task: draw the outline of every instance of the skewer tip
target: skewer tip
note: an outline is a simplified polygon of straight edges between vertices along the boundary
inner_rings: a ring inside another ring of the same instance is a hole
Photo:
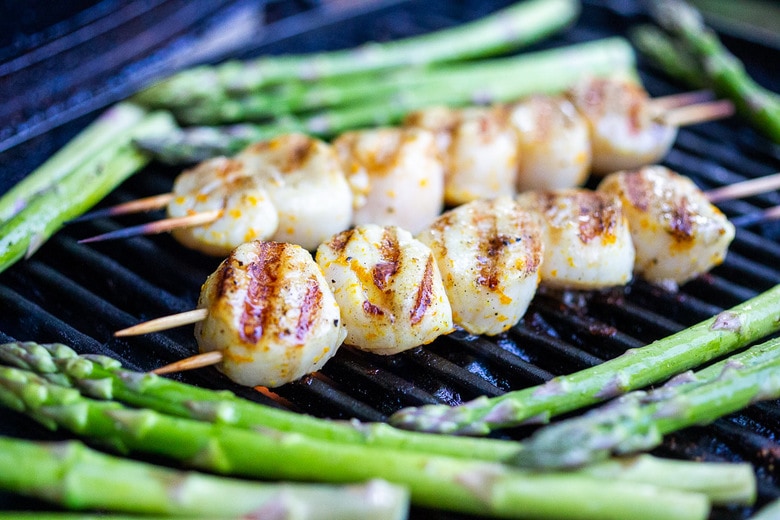
[[[159,375],[183,371],[212,366],[221,362],[224,357],[222,351],[218,350],[202,353],[177,361],[151,371],[151,373]]]
[[[123,337],[139,335],[167,330],[173,328],[198,322],[204,320],[208,314],[208,310],[200,308],[147,321],[115,332],[114,337]]]
[[[144,235],[157,234],[177,229],[208,224],[213,222],[220,218],[223,214],[222,210],[214,210],[180,217],[169,218],[118,230],[87,238],[78,241],[80,244],[136,237]]]

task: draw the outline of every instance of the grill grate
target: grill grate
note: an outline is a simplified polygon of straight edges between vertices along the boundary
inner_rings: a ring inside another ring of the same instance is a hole
[[[588,367],[695,323],[780,283],[778,226],[769,224],[750,230],[740,229],[725,264],[673,295],[639,280],[624,289],[584,294],[539,293],[524,320],[506,334],[493,339],[454,333],[428,346],[391,357],[377,357],[346,347],[317,374],[270,392],[261,393],[234,385],[212,368],[173,376],[205,387],[226,388],[248,398],[318,416],[340,419],[382,420],[401,407],[435,403],[457,404],[481,395],[494,395],[542,382],[555,375]],[[69,343],[82,352],[109,354],[134,369],[147,370],[193,353],[197,349],[189,327],[127,340],[112,338],[113,331],[144,320],[193,308],[202,282],[219,261],[182,249],[167,235],[82,246],[76,240],[145,220],[148,216],[75,224],[63,230],[30,259],[0,275],[0,342],[14,339]],[[427,2],[412,0],[373,2],[351,9],[342,3],[265,5],[279,20],[269,20],[265,33],[275,37],[233,50],[239,56],[283,52],[301,52],[352,45],[370,38],[388,39],[428,31],[481,16],[508,2]],[[759,479],[759,506],[780,495],[779,440],[780,402],[758,404],[707,427],[692,428],[669,436],[657,453],[687,459],[748,461],[755,465]],[[106,92],[105,85],[116,85],[141,56],[128,56],[128,63],[97,64],[105,69],[89,81],[65,83],[90,95],[81,105],[75,97],[62,105],[45,98],[38,107],[14,84],[13,95],[28,104],[4,106],[11,118],[26,111],[36,117],[42,107],[50,108],[40,127],[25,133],[20,125],[0,132],[9,150],[3,154],[1,177],[9,184],[22,172],[27,172],[78,131],[97,108],[118,98],[139,82]],[[706,189],[780,170],[780,150],[735,119],[683,129],[664,164],[691,177]],[[83,48],[67,41],[79,28],[115,22],[129,31],[125,21],[111,18],[111,0],[104,0],[74,21],[75,27],[57,26],[24,50],[30,64],[23,64],[21,51],[0,64],[0,84],[8,89],[10,73],[30,74],[47,61],[42,53],[53,48],[59,53],[83,52]],[[641,10],[630,2],[586,2],[580,22],[570,30],[536,47],[543,48],[620,34],[644,18]],[[250,3],[225,1],[189,18],[154,44],[167,46],[146,50],[150,56],[171,56],[182,41],[193,41],[208,27],[218,27],[217,6],[237,9]],[[156,164],[128,181],[105,201],[107,205],[169,190],[176,172]],[[57,438],[19,415],[0,410],[0,433],[42,438]],[[766,59],[778,51],[739,41],[748,67],[763,82],[770,78]],[[722,204],[727,215],[736,216],[780,203],[779,193]],[[641,78],[654,96],[682,89],[640,62]],[[39,508],[40,504],[0,495],[0,509]],[[753,508],[716,509],[712,518],[745,519]],[[177,6],[176,0],[149,2],[149,11]],[[454,516],[415,509],[420,518],[450,518]],[[501,433],[510,438],[528,434],[531,426]],[[160,70],[150,66],[136,81],[147,80]]]

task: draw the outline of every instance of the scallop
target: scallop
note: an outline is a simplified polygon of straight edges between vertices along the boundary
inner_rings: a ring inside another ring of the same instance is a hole
[[[352,207],[352,192],[335,151],[332,146],[320,140],[300,134],[292,133],[251,145],[236,157],[246,164],[246,169],[261,180],[276,208],[279,222],[276,232],[271,236],[271,240],[294,243],[312,251],[323,241],[351,225],[353,216]]]
[[[587,120],[589,125],[592,155],[592,173],[600,175],[656,163],[667,154],[677,134],[677,127],[663,123],[651,106],[648,94],[640,85],[633,81],[622,79],[597,78],[580,82],[567,93],[574,105]]]
[[[631,232],[636,250],[636,273],[651,282],[673,288],[700,275],[723,262],[729,246],[735,235],[735,228],[718,208],[711,204],[704,193],[689,179],[663,166],[655,165],[631,171],[616,172],[605,177],[597,187],[600,192],[613,194],[621,199],[630,224]]]
[[[411,113],[405,120],[406,125],[428,129],[436,135],[438,148],[445,167],[444,203],[453,206],[479,199],[514,195],[518,161],[518,148],[515,134],[507,123],[506,112],[498,108],[488,107],[472,107],[457,109],[442,107],[435,107]]]
[[[446,212],[416,238],[431,248],[441,271],[445,289],[451,305],[454,323],[472,334],[496,335],[507,330],[524,315],[537,289],[543,256],[542,228],[537,214],[525,211],[509,197],[473,201]]]
[[[348,331],[345,343],[370,352],[389,355],[427,344],[453,329],[452,312],[434,256],[428,247],[413,237],[411,233],[398,227],[367,224],[340,233],[318,247],[316,261],[322,269],[342,310],[342,316]]]
[[[414,233],[426,226],[440,214],[443,208],[444,169],[436,148],[434,134],[423,129],[388,127],[347,132],[336,139],[334,144],[353,192],[354,202],[354,225],[366,224],[395,225]]]
[[[519,163],[516,178],[516,191],[562,189],[582,186],[586,180],[591,168],[591,147],[589,130],[587,121],[575,108],[571,102],[562,96],[550,96],[536,95],[507,106],[509,123],[516,133]]]
[[[297,245],[286,243],[255,241],[239,245],[207,279],[201,290],[198,307],[207,309],[207,317],[196,325],[195,334],[201,352],[222,351],[223,359],[218,368],[232,380],[242,385],[277,387],[320,369],[336,352],[346,336],[346,329],[341,319],[339,307],[325,278],[309,252]]]
[[[215,210],[222,211],[221,216],[211,223],[172,230],[173,237],[187,247],[215,256],[224,256],[240,244],[250,241],[268,239],[275,233],[279,222],[276,209],[261,180],[251,175],[242,161],[223,157],[218,157],[203,162],[196,167],[179,175],[174,183],[172,200],[168,204],[167,210],[169,217],[183,217]]]
[[[541,269],[543,285],[557,288],[583,290],[598,289],[624,285],[631,281],[635,257],[635,252],[627,220],[620,200],[617,196],[602,192],[596,192],[580,188],[571,188],[566,190],[532,191],[519,195],[516,200],[524,210],[538,212],[543,222],[544,257]]]

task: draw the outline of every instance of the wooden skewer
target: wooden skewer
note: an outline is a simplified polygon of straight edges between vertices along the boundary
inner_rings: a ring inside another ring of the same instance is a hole
[[[695,91],[675,94],[654,98],[648,102],[652,110],[659,115],[669,110],[714,99],[714,92],[707,90]]]
[[[765,222],[780,219],[780,205],[778,205],[765,210],[746,214],[730,219],[735,226],[744,227],[748,227],[761,222]]]
[[[207,309],[200,308],[151,320],[118,331],[113,334],[117,337],[133,336],[166,330],[180,326],[196,323],[203,320],[207,317],[208,313]]]
[[[177,229],[202,225],[214,222],[222,216],[223,210],[214,210],[201,213],[197,213],[182,217],[168,218],[140,225],[122,229],[80,240],[79,243],[88,243],[125,238],[129,238],[141,235],[145,235],[156,234]]]
[[[164,208],[174,197],[174,193],[165,193],[131,201],[106,208],[101,209],[86,213],[69,221],[72,223],[90,220],[98,218],[137,213]]]
[[[780,189],[780,171],[778,173],[762,177],[728,185],[707,191],[706,195],[710,202],[716,202],[746,197],[775,190]]]
[[[701,103],[683,106],[668,110],[657,116],[657,120],[667,125],[680,127],[704,122],[719,119],[733,115],[735,110],[733,103],[727,100],[720,100],[711,102]]]
[[[178,372],[200,368],[217,364],[221,362],[224,357],[222,351],[216,350],[195,355],[166,365],[153,370],[151,372],[159,375]]]

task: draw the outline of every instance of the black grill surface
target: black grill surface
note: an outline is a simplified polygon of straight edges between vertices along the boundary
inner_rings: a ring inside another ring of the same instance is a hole
[[[194,63],[269,53],[304,52],[350,46],[369,40],[388,40],[454,25],[490,12],[509,3],[500,1],[427,2],[420,0],[360,2],[276,2],[159,0],[127,3],[105,0],[35,10],[35,2],[7,7],[20,23],[5,28],[0,55],[0,151],[0,192],[8,188],[71,138],[105,107],[160,76]],[[693,324],[780,283],[780,227],[771,223],[740,229],[724,264],[672,294],[639,280],[618,290],[577,294],[539,293],[522,322],[496,339],[454,333],[426,347],[390,357],[373,356],[346,347],[318,373],[266,394],[237,386],[211,368],[173,376],[205,387],[228,388],[247,398],[319,416],[340,419],[382,420],[401,407],[431,403],[458,404],[481,395],[492,396],[590,366]],[[82,352],[109,354],[131,368],[147,370],[192,354],[197,350],[191,327],[129,339],[112,338],[113,331],[147,319],[191,309],[206,277],[219,261],[183,249],[167,235],[79,246],[78,239],[148,220],[147,216],[100,220],[66,227],[31,258],[0,274],[0,340],[62,341]],[[759,506],[780,495],[780,438],[780,402],[767,402],[703,427],[691,428],[668,437],[657,454],[699,460],[750,461],[757,469],[760,497],[756,508],[718,508],[712,518],[745,519]],[[780,171],[780,149],[734,118],[683,129],[664,163],[709,188]],[[615,35],[625,35],[628,28],[646,19],[640,2],[586,2],[576,26],[534,47],[540,49]],[[721,36],[759,81],[778,91],[776,69],[779,50],[726,32]],[[154,164],[125,183],[104,201],[107,205],[169,190],[177,170]],[[0,433],[35,438],[59,438],[22,416],[0,409]],[[776,192],[720,205],[730,218],[780,204],[780,195]],[[639,60],[642,79],[653,96],[685,90]],[[212,46],[215,36],[250,16],[256,20],[244,34]],[[40,503],[0,494],[0,509],[41,509]],[[518,438],[530,433],[526,426],[500,435]],[[415,509],[415,517],[454,517]]]

